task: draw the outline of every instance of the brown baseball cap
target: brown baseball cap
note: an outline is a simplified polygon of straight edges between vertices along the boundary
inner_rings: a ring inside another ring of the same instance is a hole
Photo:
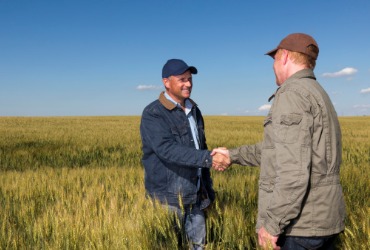
[[[310,36],[306,34],[302,33],[292,33],[285,37],[279,44],[276,48],[268,52],[264,55],[268,55],[272,57],[274,56],[278,49],[285,49],[290,51],[299,52],[310,56],[316,60],[318,56],[319,52],[319,48],[318,45],[314,39]],[[308,46],[313,45],[318,49],[316,50],[310,50],[309,51]]]

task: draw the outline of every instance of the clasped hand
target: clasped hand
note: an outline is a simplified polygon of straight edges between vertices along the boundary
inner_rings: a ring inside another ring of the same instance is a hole
[[[220,148],[216,148],[211,152],[211,156],[213,156],[212,166],[215,170],[219,171],[223,171],[227,169],[231,164],[230,155],[229,156],[229,151],[227,148],[223,147],[218,147]]]

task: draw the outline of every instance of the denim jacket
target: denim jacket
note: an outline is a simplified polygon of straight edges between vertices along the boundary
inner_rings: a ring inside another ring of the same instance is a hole
[[[154,101],[145,108],[142,115],[140,127],[143,155],[142,160],[145,171],[145,186],[147,194],[163,203],[167,203],[171,205],[179,205],[179,198],[183,205],[195,204],[201,196],[207,203],[213,201],[215,196],[210,175],[210,168],[212,165],[212,158],[207,148],[204,130],[204,123],[202,115],[196,104],[189,99],[193,103],[193,107],[191,111],[197,125],[199,137],[199,150],[196,149],[193,139],[188,119],[184,111],[170,101],[161,93],[158,100]],[[198,168],[202,168],[202,173],[200,193],[198,195]]]

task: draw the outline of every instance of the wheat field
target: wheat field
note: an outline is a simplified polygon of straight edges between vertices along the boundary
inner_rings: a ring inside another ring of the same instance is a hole
[[[0,249],[178,249],[178,241],[173,229],[176,222],[162,207],[145,198],[143,182],[144,173],[141,163],[141,144],[139,132],[140,116],[131,117],[0,117]],[[217,194],[215,204],[208,210],[207,231],[207,249],[258,249],[256,235],[254,230],[257,208],[257,196],[259,167],[244,167],[235,165],[223,173],[212,171],[215,190]],[[337,245],[337,249],[370,249],[370,209],[369,205],[370,189],[370,117],[340,117],[343,136],[343,163],[341,169],[341,181],[345,197],[347,214],[345,231],[341,234]],[[224,146],[230,148],[245,144],[255,143],[262,140],[262,128],[263,117],[227,117],[205,116],[207,143],[210,148]]]

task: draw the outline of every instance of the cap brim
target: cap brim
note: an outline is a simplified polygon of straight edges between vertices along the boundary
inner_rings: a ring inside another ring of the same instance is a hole
[[[197,69],[193,66],[191,66],[187,69],[190,70],[191,73],[193,74],[197,74],[198,73]]]
[[[267,55],[268,55],[272,57],[273,58],[276,53],[278,49],[279,48],[274,48],[276,49],[271,50],[264,54]]]
[[[198,71],[197,70],[194,66],[189,66],[184,68],[183,68],[176,71],[171,74],[172,75],[180,75],[184,73],[189,70],[192,74],[197,74]]]

